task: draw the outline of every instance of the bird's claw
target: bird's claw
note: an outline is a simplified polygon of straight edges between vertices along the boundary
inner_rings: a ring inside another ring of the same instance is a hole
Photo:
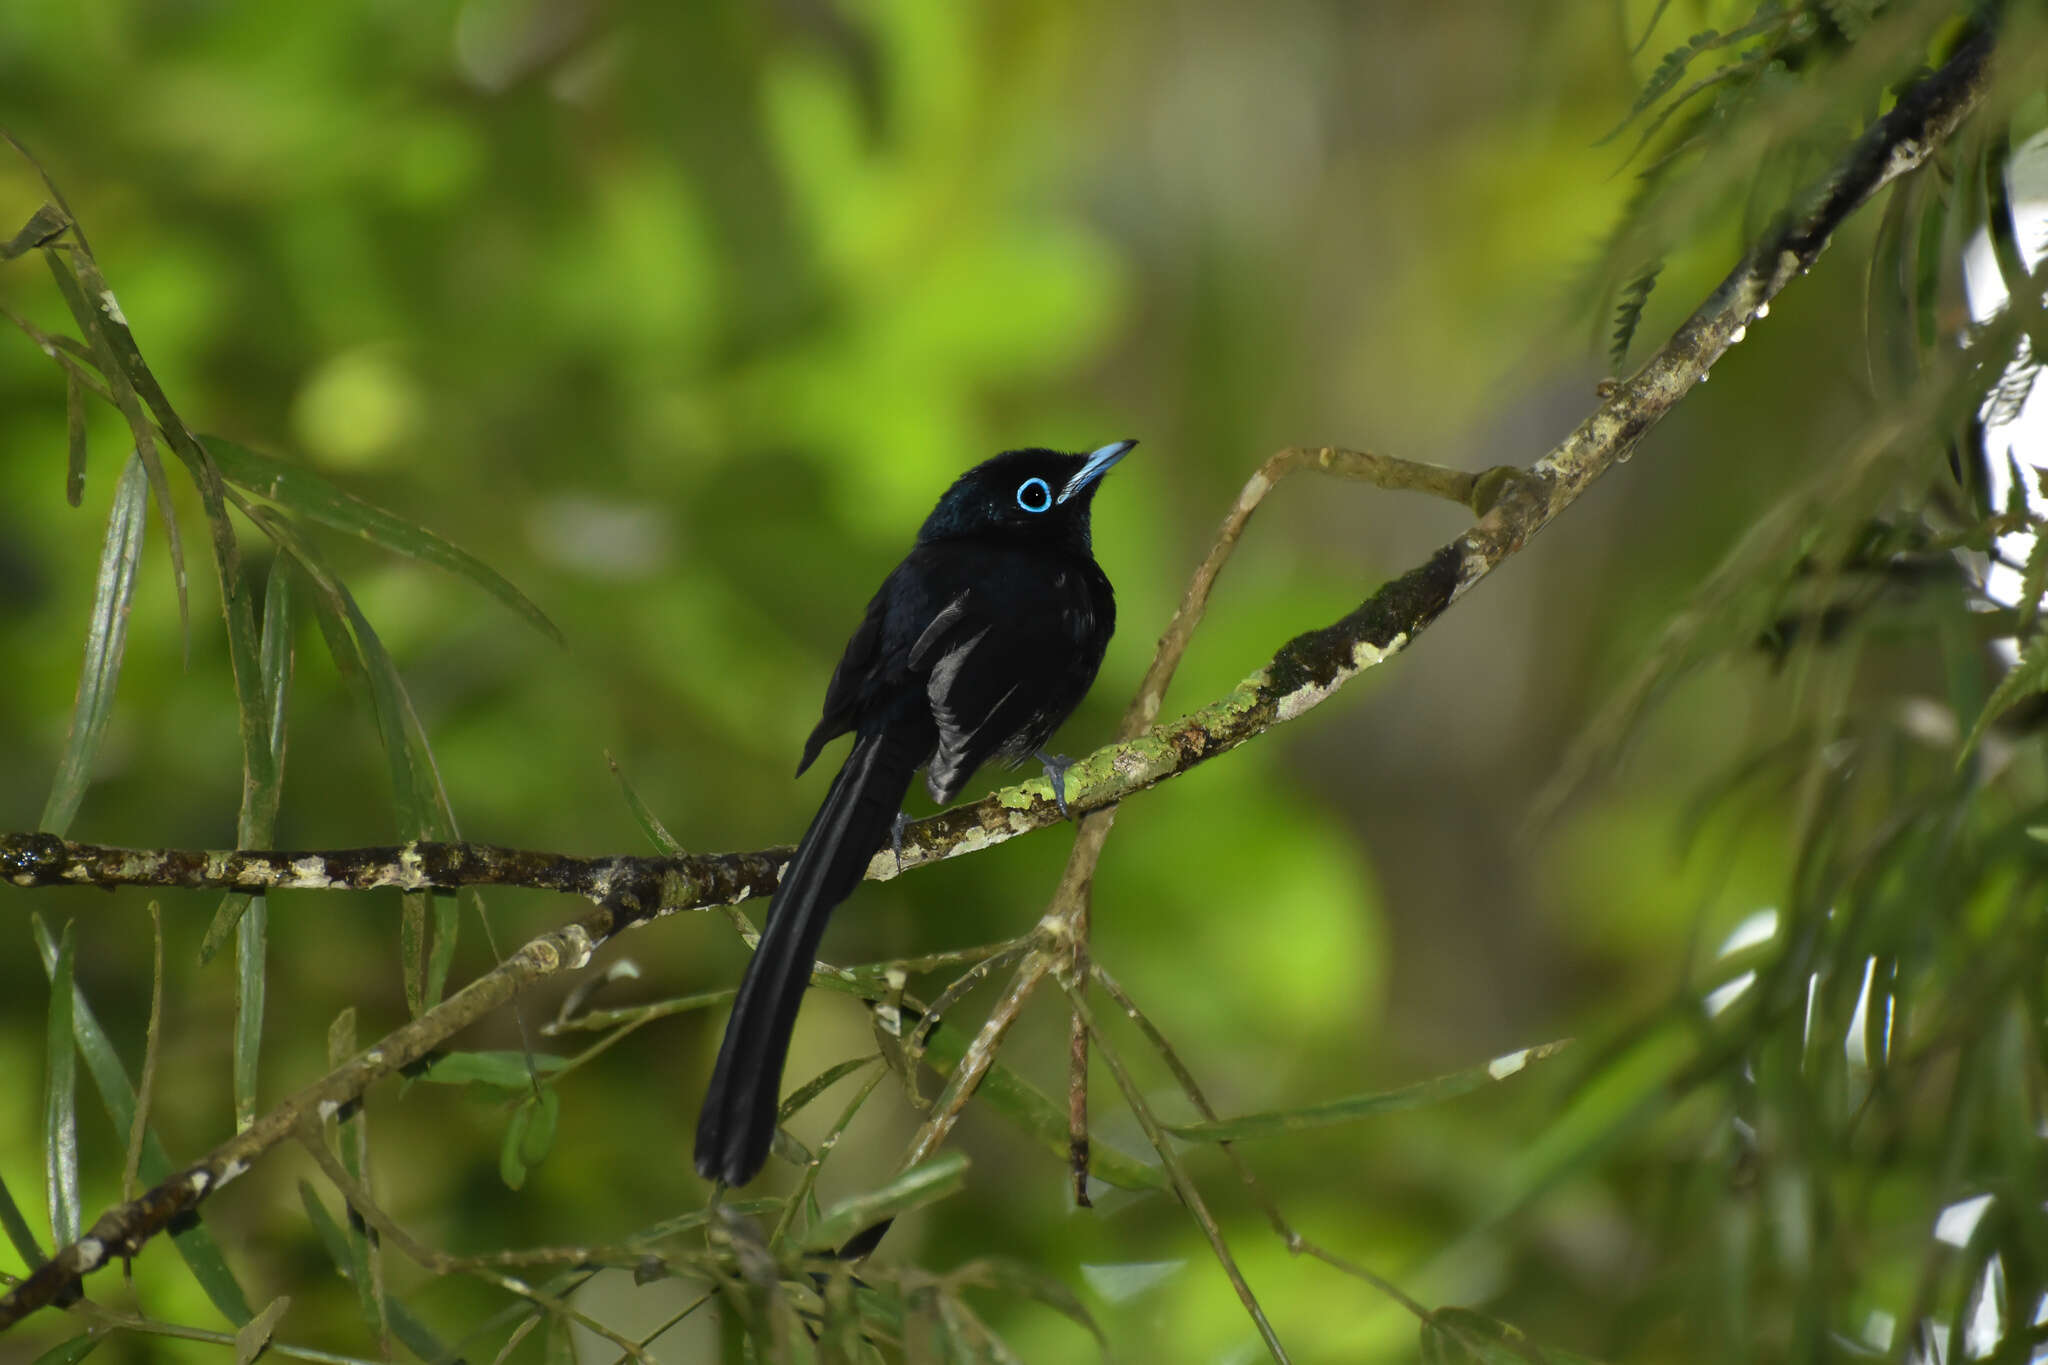
[[[1062,817],[1071,819],[1064,791],[1064,775],[1075,761],[1064,755],[1052,754],[1039,750],[1034,755],[1042,764],[1057,807]]]
[[[891,845],[895,861],[895,870],[899,875],[902,870],[902,855],[905,829],[912,818],[904,811],[899,811],[893,821],[891,828]]]

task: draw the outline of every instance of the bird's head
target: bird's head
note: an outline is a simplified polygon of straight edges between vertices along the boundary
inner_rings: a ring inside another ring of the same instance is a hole
[[[968,470],[947,490],[920,530],[918,542],[970,538],[1065,543],[1087,549],[1090,545],[1090,507],[1102,476],[1138,443],[1127,438],[1081,455],[1034,448],[1004,452]]]

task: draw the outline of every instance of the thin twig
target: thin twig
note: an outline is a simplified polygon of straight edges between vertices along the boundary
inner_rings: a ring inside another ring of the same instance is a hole
[[[150,1012],[146,1030],[144,1057],[129,1138],[121,1188],[124,1201],[133,1199],[151,1107],[159,1056],[164,988],[164,943],[160,904],[153,899],[149,905],[153,934],[153,968]]]
[[[1284,1365],[1289,1358],[1228,1248],[1219,1223],[1206,1206],[1173,1141],[1158,1122],[1142,1092],[1115,1049],[1105,1039],[1092,1016],[1079,983],[1060,975],[1058,979],[1074,1010],[1082,1018],[1099,1053],[1165,1167],[1181,1200],[1202,1230],[1274,1360]]]

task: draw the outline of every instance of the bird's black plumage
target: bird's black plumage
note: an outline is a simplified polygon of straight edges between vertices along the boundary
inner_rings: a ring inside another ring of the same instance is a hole
[[[890,832],[915,771],[923,766],[930,795],[941,804],[953,800],[979,766],[994,757],[1016,761],[1040,751],[1090,687],[1115,626],[1112,586],[1093,558],[1089,512],[1102,475],[1136,443],[1124,440],[1083,455],[1034,449],[1006,452],[971,469],[949,488],[918,533],[916,544],[875,593],[827,688],[822,717],[805,745],[799,776],[838,735],[853,733],[854,744],[783,876],[725,1032],[697,1129],[695,1163],[702,1176],[736,1186],[751,1180],[764,1163],[774,1134],[781,1077],[798,1008],[828,915],[852,891]]]

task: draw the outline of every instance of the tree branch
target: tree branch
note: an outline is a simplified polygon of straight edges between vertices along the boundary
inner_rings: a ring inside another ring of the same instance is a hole
[[[1993,39],[1979,31],[1870,127],[1804,205],[1773,229],[1643,368],[1614,387],[1576,431],[1525,471],[1502,480],[1498,500],[1476,525],[1332,624],[1294,638],[1221,700],[1091,756],[1068,774],[1070,804],[1085,813],[1150,788],[1316,707],[1359,673],[1396,653],[1567,507],[1680,400],[1789,281],[1814,263],[1839,225],[1884,185],[1921,165],[1976,107],[1985,89]],[[599,908],[526,944],[501,965],[297,1094],[176,1176],[102,1215],[91,1230],[0,1298],[0,1330],[53,1301],[112,1259],[127,1257],[295,1131],[304,1118],[341,1105],[541,980],[586,962],[593,948],[619,929],[672,910],[737,901],[772,889],[783,851],[676,859],[565,859],[471,846],[421,843],[381,852],[417,887],[469,885],[516,867],[599,902]],[[354,884],[366,864],[350,854],[138,854],[74,844],[40,835],[0,836],[0,876],[19,886],[139,883],[242,888]],[[919,822],[905,846],[904,866],[977,851],[1058,820],[1041,779]],[[894,860],[884,855],[869,876],[893,876]]]

